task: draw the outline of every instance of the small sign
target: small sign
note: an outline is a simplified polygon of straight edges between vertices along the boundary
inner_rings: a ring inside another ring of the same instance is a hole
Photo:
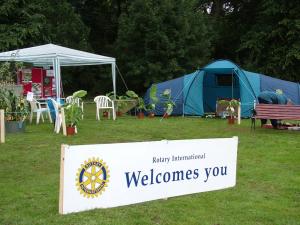
[[[184,140],[125,143],[92,145],[62,146],[61,163],[60,202],[59,213],[64,214],[98,208],[108,208],[144,202],[159,199],[227,188],[236,186],[236,170],[238,138],[207,139]]]
[[[34,96],[33,92],[27,92],[27,95],[26,100],[31,102],[32,101],[33,101]]]

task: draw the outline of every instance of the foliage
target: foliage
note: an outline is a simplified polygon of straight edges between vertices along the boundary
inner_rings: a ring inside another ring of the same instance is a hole
[[[229,116],[232,117],[233,117],[233,116],[235,112],[235,108],[240,105],[240,102],[239,101],[235,99],[227,100],[221,99],[223,100],[219,100],[218,103],[218,104],[222,105],[226,107],[226,110]]]
[[[175,78],[203,66],[209,61],[220,58],[229,59],[239,64],[242,68],[297,82],[300,80],[300,38],[299,17],[300,5],[297,1],[275,0],[193,0],[189,1],[181,0],[164,0],[160,1],[150,0],[110,0],[104,1],[62,0],[58,1],[36,0],[5,0],[0,5],[0,51],[9,50],[43,44],[50,42],[110,56],[117,57],[118,65],[128,86],[135,89],[137,93],[142,94],[150,84]],[[100,91],[105,92],[111,88],[111,66],[75,68],[63,68],[63,83],[67,92],[83,88],[88,90],[91,95]],[[119,90],[123,89],[122,85],[118,85]]]
[[[72,7],[67,0],[60,0],[58,5],[58,1],[36,0],[5,0],[0,5],[0,49],[1,51],[25,47],[52,42],[64,45],[71,47],[80,46],[80,48],[86,48],[88,30],[86,26],[83,24],[79,15],[75,13]]]
[[[16,79],[16,75],[17,71],[23,67],[23,63],[21,62],[3,62],[5,63],[0,63],[0,81],[5,82],[14,82]]]
[[[74,101],[70,103],[69,103],[65,106],[64,107],[65,113],[65,117],[66,125],[69,126],[73,127],[77,125],[82,118],[83,112],[80,106],[79,107],[75,101]],[[73,99],[79,98],[80,99],[86,96],[87,92],[83,90],[80,90],[75,92],[72,94]]]
[[[143,112],[141,111],[145,110],[145,103],[142,97],[139,97],[138,94],[137,94],[133,91],[132,90],[128,90],[126,93],[127,96],[133,99],[136,99],[137,101],[137,108],[139,112]]]
[[[4,109],[5,111],[5,116],[7,121],[24,121],[29,113],[28,103],[27,102],[23,97],[24,96],[19,96],[15,95],[13,91],[8,89],[2,88],[0,90],[0,109]]]
[[[205,16],[196,10],[195,1],[186,1],[180,0],[176,1],[166,0],[159,1],[151,0],[147,1],[141,0],[133,0],[129,5],[127,10],[122,13],[119,20],[119,27],[117,43],[117,50],[121,67],[127,76],[127,80],[131,86],[144,88],[149,86],[149,84],[164,80],[173,78],[187,72],[195,69],[200,65],[202,65],[208,61],[210,45],[209,38],[207,37],[209,29],[205,22]]]
[[[300,79],[299,70],[300,72],[300,66],[299,62],[300,58],[300,20],[299,16],[300,6],[299,2],[295,1],[273,0],[266,0],[268,1],[263,1],[259,4],[256,4],[256,16],[252,18],[251,27],[241,38],[242,42],[238,50],[239,56],[244,64],[253,70],[257,70],[263,73],[278,76],[279,78],[297,81]]]
[[[167,115],[171,115],[173,111],[174,106],[176,105],[174,101],[172,100],[171,95],[171,89],[165,89],[161,95],[163,97],[163,101],[165,112]]]
[[[150,99],[149,103],[146,107],[146,110],[152,112],[155,110],[156,105],[159,101],[158,97],[157,96],[157,86],[156,84],[152,84],[152,85],[149,91],[149,95]]]

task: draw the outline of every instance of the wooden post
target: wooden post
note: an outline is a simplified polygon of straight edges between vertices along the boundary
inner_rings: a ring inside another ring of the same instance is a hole
[[[238,122],[237,120],[239,126],[241,123],[241,103],[239,103],[238,108]]]
[[[65,155],[65,151],[68,147],[68,145],[62,144],[61,147],[61,152],[60,169],[60,179],[59,196],[59,213],[62,214],[63,214],[63,205],[64,183],[64,165]]]
[[[2,108],[0,111],[0,143],[5,143],[5,126],[4,115],[4,111]]]
[[[66,136],[67,136],[66,127],[65,116],[64,109],[62,106],[61,110],[62,122],[63,135]]]

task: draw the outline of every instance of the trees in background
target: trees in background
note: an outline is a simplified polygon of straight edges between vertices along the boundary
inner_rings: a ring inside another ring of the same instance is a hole
[[[163,0],[159,1],[153,0],[146,1],[142,0],[134,0],[122,14],[119,20],[119,24],[118,37],[116,43],[116,49],[118,53],[118,61],[122,69],[125,71],[131,86],[135,88],[139,87],[142,91],[152,83],[174,78],[186,73],[194,70],[201,65],[207,63],[210,57],[211,47],[209,35],[210,31],[205,15],[198,11],[196,6],[195,1],[173,0]]]
[[[76,14],[70,3],[66,0],[54,0],[50,1],[46,0],[2,0],[0,6],[0,51],[10,50],[18,48],[28,47],[40,44],[52,43],[85,49],[88,47],[88,35],[89,29],[82,21],[80,15]]]
[[[263,73],[279,77],[279,78],[296,81],[300,82],[300,13],[300,6],[299,1],[275,0],[264,0],[257,4],[255,10],[257,12],[255,16],[251,18],[252,22],[247,31],[241,35],[241,42],[237,51],[241,63],[253,70],[258,70]]]
[[[294,81],[300,81],[300,5],[298,1],[276,0],[165,0],[158,1],[152,0],[108,0],[104,1],[92,0],[2,0],[0,6],[0,51],[4,51],[48,43],[53,43],[115,57],[118,65],[129,87],[141,93],[152,83],[174,78],[203,66],[211,60],[220,58],[233,60],[246,69]],[[110,68],[103,67],[85,67],[65,70],[63,78],[67,88],[72,92],[71,87],[78,87],[96,92],[107,92],[111,89]],[[118,80],[118,88],[123,87]]]

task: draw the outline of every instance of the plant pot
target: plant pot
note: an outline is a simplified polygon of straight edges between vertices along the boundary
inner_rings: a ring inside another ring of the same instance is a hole
[[[228,121],[228,125],[229,124],[231,125],[235,123],[235,118],[233,117],[229,117],[231,116],[227,117]]]
[[[154,118],[155,116],[156,115],[152,112],[153,113],[149,113],[148,116],[150,118]]]
[[[170,116],[166,113],[164,113],[163,118],[168,118]]]
[[[106,111],[104,112],[103,113],[103,117],[108,117],[108,115],[109,115],[107,111]]]
[[[25,130],[26,125],[24,121],[5,121],[5,131],[8,133],[17,133],[24,132]]]
[[[66,126],[67,136],[73,136],[75,133],[75,127],[69,126],[67,128]]]
[[[122,116],[124,114],[120,111],[117,111],[117,116]]]
[[[143,112],[139,112],[137,116],[139,120],[140,119],[144,119],[144,113]]]

